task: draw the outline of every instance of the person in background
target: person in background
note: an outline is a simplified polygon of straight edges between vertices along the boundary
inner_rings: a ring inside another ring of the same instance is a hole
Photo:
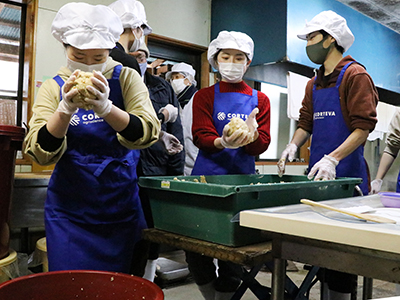
[[[386,141],[386,146],[382,155],[378,169],[375,179],[371,183],[371,194],[375,194],[381,191],[383,180],[385,176],[395,160],[397,156],[400,149],[400,130],[399,132],[400,124],[400,110],[397,109],[390,123],[388,135]],[[400,171],[399,173],[396,188],[396,192],[400,194]]]
[[[345,19],[332,11],[324,11],[313,18],[298,35],[299,39],[307,40],[306,52],[312,62],[322,65],[318,71],[317,75],[308,82],[300,114],[298,126],[290,143],[284,151],[278,164],[278,172],[280,176],[284,173],[286,160],[292,161],[298,148],[304,144],[312,134],[308,179],[318,180],[332,180],[336,177],[361,177],[363,181],[360,187],[364,195],[368,194],[369,187],[368,168],[363,155],[364,144],[369,134],[374,128],[377,121],[376,107],[378,102],[378,95],[375,85],[363,66],[358,63],[350,56],[343,57],[343,53],[348,50],[354,41],[354,37],[348,26]],[[357,276],[329,270],[325,270],[326,280],[329,289],[323,298],[336,299],[349,299],[357,284]]]
[[[148,148],[141,150],[139,163],[137,171],[138,176],[177,176],[183,174],[184,158],[182,125],[178,114],[174,121],[165,122],[164,118],[160,119],[162,130],[160,136],[161,141]],[[132,53],[136,58],[139,64],[144,82],[147,86],[154,109],[158,111],[165,106],[170,105],[177,108],[179,105],[171,85],[166,81],[160,77],[154,76],[146,71],[147,67],[147,59],[150,55],[147,45],[143,43],[137,52]],[[156,265],[159,254],[159,245],[142,240],[136,245],[132,268],[132,274],[142,277],[153,282],[156,272]],[[151,209],[149,197],[146,189],[139,188],[139,192],[140,198],[145,215],[148,227],[153,229],[154,225]]]
[[[115,61],[120,62],[123,66],[133,68],[142,76],[144,73],[141,68],[147,68],[147,64],[139,66],[139,64],[134,56],[130,54],[138,50],[144,43],[144,37],[152,32],[152,28],[148,24],[144,7],[141,2],[134,0],[117,0],[108,6],[120,17],[124,30],[114,48],[113,48],[110,55]],[[158,118],[163,122],[173,122],[176,120],[178,113],[178,108],[171,105],[167,105],[158,111]],[[166,134],[164,137],[162,132],[160,139],[171,142],[172,137]],[[175,138],[173,142],[177,142]],[[179,148],[179,144],[175,146]],[[169,146],[172,147],[170,142]]]
[[[210,44],[208,50],[208,62],[221,73],[222,80],[213,86],[201,89],[193,97],[193,118],[192,131],[194,144],[200,149],[192,171],[193,175],[255,174],[255,157],[265,151],[270,143],[270,103],[268,97],[260,91],[254,90],[243,81],[243,77],[253,58],[254,44],[252,39],[244,33],[232,31],[221,31],[216,38]],[[191,273],[202,294],[205,299],[230,299],[240,283],[240,279],[234,269],[241,267],[228,262],[218,261],[218,275],[212,258],[197,253],[187,252],[186,259]],[[249,130],[246,132],[238,130],[228,137],[229,120],[234,116],[240,116],[246,123]]]
[[[119,17],[122,23],[124,29],[116,45],[111,51],[110,55],[115,61],[119,62],[124,66],[135,69],[139,74],[141,73],[140,68],[135,58],[128,53],[137,51],[142,43],[144,43],[144,36],[149,34],[152,32],[152,28],[148,25],[145,10],[143,5],[140,1],[132,0],[118,0],[109,5],[109,6]]]
[[[196,72],[191,65],[182,62],[172,66],[171,71],[166,73],[166,78],[171,84],[176,94],[181,107],[183,109],[192,97],[197,90],[196,86],[197,84],[195,77]]]
[[[33,116],[29,122],[30,128],[24,142],[24,152],[40,165],[56,164],[49,183],[45,205],[45,225],[49,266],[49,271],[83,269],[124,272],[129,273],[134,245],[141,237],[142,230],[147,227],[139,198],[136,170],[140,152],[134,149],[142,149],[150,146],[156,142],[159,135],[160,125],[150,100],[147,89],[136,71],[124,67],[109,58],[109,52],[114,46],[123,30],[119,17],[107,6],[99,5],[94,6],[86,3],[69,3],[60,8],[53,21],[51,29],[53,36],[65,46],[66,67],[61,67],[54,79],[46,80],[39,89],[33,109]],[[86,88],[96,99],[83,99],[91,108],[82,109],[83,103],[73,98],[79,93],[73,86],[80,71],[93,72],[92,85]]]
[[[198,153],[198,148],[193,144],[192,129],[192,112],[193,96],[197,91],[195,78],[196,72],[191,65],[182,62],[177,64],[172,67],[171,71],[167,72],[166,79],[173,85],[175,93],[178,95],[178,99],[181,107],[181,117],[183,129],[185,152],[185,159],[184,176],[190,176]]]

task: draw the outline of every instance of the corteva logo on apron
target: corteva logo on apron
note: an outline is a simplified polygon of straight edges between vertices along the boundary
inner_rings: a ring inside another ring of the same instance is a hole
[[[101,122],[104,122],[104,119],[100,117],[93,112],[92,112],[81,115],[81,117],[80,117],[76,114],[74,114],[70,122],[71,125],[73,126],[77,126],[81,123],[85,125]]]
[[[233,118],[233,117],[242,118],[243,120],[247,120],[248,115],[247,114],[233,113],[227,113],[227,114],[224,112],[218,112],[217,115],[217,119],[221,121],[225,120],[225,119],[229,120]]]
[[[321,112],[314,112],[314,120],[319,119],[324,119],[326,117],[334,117],[336,116],[335,111],[323,111]]]

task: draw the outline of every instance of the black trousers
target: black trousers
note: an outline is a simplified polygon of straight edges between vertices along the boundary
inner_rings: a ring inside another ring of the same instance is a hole
[[[194,280],[197,285],[202,285],[207,284],[215,280],[214,287],[216,291],[223,292],[234,292],[238,287],[241,281],[238,275],[237,275],[241,267],[233,263],[224,261],[218,260],[218,278],[216,272],[216,267],[213,261],[214,259],[210,257],[202,255],[197,253],[186,251],[186,262],[188,263],[188,267]]]
[[[358,279],[357,275],[351,274],[346,273],[328,269],[321,269],[319,276],[321,281],[327,283],[329,289],[338,292],[343,293],[347,293],[356,294],[357,290],[357,279]]]
[[[159,253],[160,245],[155,243],[150,242],[143,239],[135,244],[130,273],[136,276],[143,277],[147,260],[154,260],[159,257]],[[139,188],[139,195],[148,228],[154,228],[154,223],[151,209],[150,202],[146,189],[142,188]]]

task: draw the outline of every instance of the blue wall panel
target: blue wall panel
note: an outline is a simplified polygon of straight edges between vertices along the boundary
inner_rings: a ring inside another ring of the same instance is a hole
[[[311,67],[319,67],[311,62],[306,55],[305,48],[306,42],[297,38],[296,34],[305,24],[306,19],[311,20],[315,15],[324,10],[333,10],[347,19],[350,28],[355,36],[355,41],[351,48],[344,54],[352,56],[367,68],[377,86],[400,93],[400,40],[400,35],[366,16],[335,0],[246,0],[212,0],[211,29],[211,39],[214,39],[221,30],[242,31],[252,37],[255,43],[255,54],[253,59],[252,66],[279,61],[287,55],[290,61]]]
[[[285,0],[212,0],[211,29],[211,39],[216,38],[219,32],[223,30],[244,32],[252,38],[255,44],[254,56],[252,66],[269,62],[273,62],[281,60],[286,54],[286,23],[287,25],[286,14],[287,8]]]
[[[325,10],[332,10],[343,16],[346,20],[355,37],[355,42],[345,54],[351,56],[365,66],[377,86],[400,93],[399,77],[400,71],[400,55],[398,55],[400,48],[400,35],[366,16],[335,0],[288,0],[288,31],[287,29],[288,56],[290,60],[302,64],[313,67],[319,67],[311,62],[306,55],[305,48],[306,42],[297,38],[296,34],[305,24],[305,20],[310,20],[318,13]]]

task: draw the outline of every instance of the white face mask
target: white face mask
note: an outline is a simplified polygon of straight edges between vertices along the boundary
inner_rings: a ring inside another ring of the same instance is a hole
[[[239,82],[241,81],[246,70],[246,64],[234,63],[224,63],[218,62],[218,65],[219,71],[222,77],[226,81],[230,83],[234,83]]]
[[[141,72],[141,76],[143,77],[147,69],[147,62],[143,62],[145,63],[139,63],[139,65]]]
[[[138,50],[144,41],[144,37],[143,34],[141,38],[137,38],[137,36],[134,30],[132,28],[132,32],[135,37],[135,39],[130,49],[129,50],[130,52],[134,52]]]
[[[186,87],[186,84],[184,82],[185,78],[179,78],[181,79],[176,79],[172,80],[171,85],[173,89],[177,95],[183,91]]]
[[[74,61],[70,59],[67,56],[67,68],[72,72],[73,72],[78,69],[85,72],[92,72],[95,70],[101,72],[102,74],[104,70],[105,70],[108,59],[103,63],[99,64],[86,65],[86,64],[79,62]]]

